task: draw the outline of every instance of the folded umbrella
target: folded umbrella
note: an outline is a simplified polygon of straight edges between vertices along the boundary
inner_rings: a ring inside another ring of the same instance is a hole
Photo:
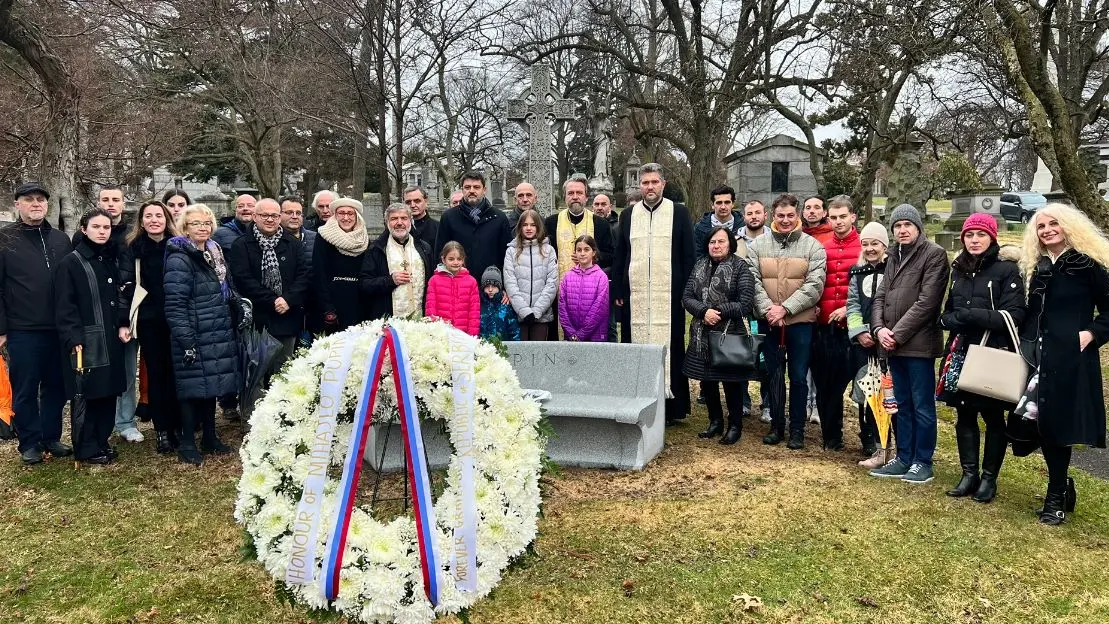
[[[282,346],[280,341],[275,338],[266,330],[250,327],[240,333],[239,341],[240,359],[240,369],[242,373],[242,383],[240,391],[241,405],[245,418],[249,418],[249,414],[252,410],[254,396],[271,371],[271,367]]]
[[[81,433],[85,425],[86,413],[86,403],[83,394],[84,369],[83,364],[83,351],[79,346],[75,353],[76,358],[75,371],[75,393],[71,401],[71,440],[75,458],[74,465],[76,469],[80,465],[76,457],[81,451]]]

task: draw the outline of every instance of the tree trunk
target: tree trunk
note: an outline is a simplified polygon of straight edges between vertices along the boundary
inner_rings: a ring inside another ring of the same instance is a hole
[[[1006,70],[1028,109],[1034,147],[1070,199],[1102,229],[1109,228],[1109,209],[1091,180],[1078,153],[1077,134],[1069,107],[1057,85],[1048,74],[1046,63],[1026,18],[1012,3],[1005,0],[995,0],[992,7],[987,4],[983,9],[986,20],[1006,59]]]
[[[78,197],[77,182],[77,165],[83,134],[83,121],[80,111],[80,99],[73,75],[45,35],[34,24],[12,15],[14,0],[0,0],[0,42],[10,47],[32,68],[46,92],[50,121],[44,133],[38,174],[51,195],[47,218],[52,225],[61,225],[70,233],[76,230]]]
[[[368,138],[364,130],[355,134],[354,141],[354,151],[352,160],[351,195],[360,201],[362,197],[361,192],[364,192],[367,164],[367,146]]]

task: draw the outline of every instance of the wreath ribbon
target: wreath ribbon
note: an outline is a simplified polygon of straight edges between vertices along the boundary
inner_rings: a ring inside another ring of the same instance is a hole
[[[437,575],[440,558],[435,541],[434,528],[436,524],[425,451],[422,438],[409,359],[402,337],[394,328],[386,327],[369,354],[366,367],[369,377],[364,385],[356,413],[350,449],[346,460],[339,490],[340,500],[328,540],[328,552],[324,561],[323,592],[326,599],[332,601],[337,597],[348,528],[350,522],[382,370],[386,356],[390,357],[406,454],[407,470],[414,511],[425,593],[433,606],[437,606],[439,599],[439,580]]]

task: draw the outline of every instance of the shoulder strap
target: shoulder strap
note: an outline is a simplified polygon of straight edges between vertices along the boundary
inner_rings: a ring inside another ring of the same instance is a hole
[[[83,268],[87,278],[90,290],[93,307],[94,320],[97,325],[104,329],[104,324],[100,297],[97,283],[95,275],[91,266],[83,256],[75,250],[70,253],[76,256]]]
[[[135,262],[135,280],[136,288],[141,287],[141,268],[140,259],[136,257]]]

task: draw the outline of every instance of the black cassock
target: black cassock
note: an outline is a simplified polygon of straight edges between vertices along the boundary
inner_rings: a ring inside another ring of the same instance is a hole
[[[670,348],[670,385],[674,398],[666,401],[666,421],[684,418],[690,413],[690,398],[688,381],[682,373],[685,354],[685,340],[686,314],[681,303],[682,293],[694,266],[693,229],[691,216],[684,204],[674,202],[671,257]],[[625,321],[622,325],[621,340],[626,343],[632,342],[629,309],[636,304],[630,300],[629,272],[631,259],[630,236],[632,229],[633,210],[629,208],[620,213],[619,228],[613,228],[616,239],[616,249],[612,272],[613,299],[623,299],[625,308],[622,314]]]

